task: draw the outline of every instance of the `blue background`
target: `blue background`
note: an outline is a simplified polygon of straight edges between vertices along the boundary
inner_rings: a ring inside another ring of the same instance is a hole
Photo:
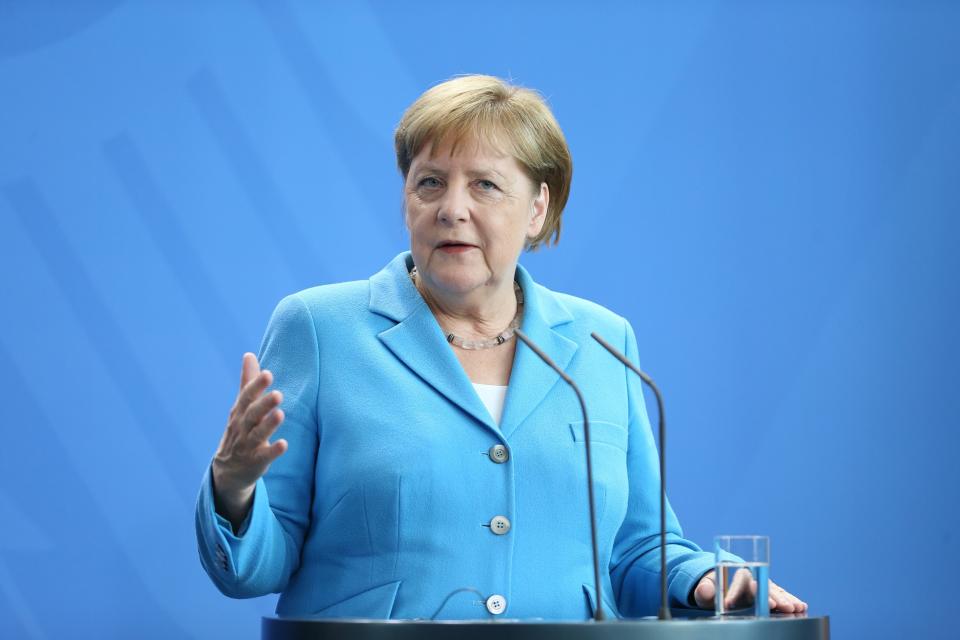
[[[272,613],[276,596],[239,602],[220,596],[199,566],[193,528],[193,500],[236,393],[242,352],[256,349],[270,313],[281,296],[310,285],[368,277],[407,245],[391,133],[404,108],[428,86],[461,72],[503,75],[545,93],[568,137],[577,169],[559,246],[521,259],[546,286],[596,300],[629,318],[636,328],[643,362],[666,392],[670,431],[670,495],[690,538],[707,547],[717,533],[766,533],[772,537],[773,577],[810,603],[812,614],[830,614],[836,637],[953,637],[957,558],[960,271],[960,9],[955,2],[800,2],[524,3],[235,1],[204,2],[0,2],[0,383],[3,411],[0,453],[0,637],[37,638],[105,636],[257,638],[260,615]]]

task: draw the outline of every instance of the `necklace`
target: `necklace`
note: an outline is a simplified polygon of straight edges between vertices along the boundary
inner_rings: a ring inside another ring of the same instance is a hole
[[[457,336],[453,333],[444,331],[448,343],[466,350],[475,350],[492,348],[503,344],[515,336],[516,330],[521,325],[523,302],[523,293],[518,283],[514,281],[514,288],[517,304],[516,314],[507,327],[495,337],[481,340],[470,340]],[[413,267],[409,274],[411,280],[416,288],[417,268]]]

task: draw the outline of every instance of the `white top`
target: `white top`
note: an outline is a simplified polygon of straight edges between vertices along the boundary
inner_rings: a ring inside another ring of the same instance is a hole
[[[500,424],[504,406],[506,393],[508,388],[507,386],[472,383],[474,388],[496,424]]]

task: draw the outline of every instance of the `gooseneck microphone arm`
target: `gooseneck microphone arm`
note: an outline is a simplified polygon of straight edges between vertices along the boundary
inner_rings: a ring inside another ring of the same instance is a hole
[[[551,368],[574,390],[581,407],[584,424],[584,440],[585,444],[589,510],[591,533],[591,539],[596,600],[596,605],[594,611],[594,621],[601,621],[605,619],[602,607],[602,594],[600,578],[596,518],[591,457],[591,442],[589,422],[586,405],[581,392],[570,376],[557,366],[547,354],[535,344],[520,329],[516,329],[516,335],[542,360]]]
[[[659,423],[659,436],[660,492],[660,523],[661,591],[661,600],[658,618],[662,620],[672,619],[668,605],[666,559],[666,501],[665,478],[665,425],[664,408],[662,396],[658,388],[652,379],[616,349],[595,332],[590,335],[624,365],[640,377],[653,391],[657,400]]]

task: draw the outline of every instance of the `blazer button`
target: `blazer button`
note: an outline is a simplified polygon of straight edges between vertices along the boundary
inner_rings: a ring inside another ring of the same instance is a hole
[[[505,516],[495,516],[490,522],[491,531],[497,535],[504,535],[511,529],[511,523]]]
[[[485,605],[489,613],[496,615],[502,614],[506,608],[506,600],[504,596],[497,594],[492,595],[486,600]]]
[[[509,460],[509,454],[507,449],[503,444],[498,444],[491,447],[488,452],[490,459],[497,464],[502,464]]]

